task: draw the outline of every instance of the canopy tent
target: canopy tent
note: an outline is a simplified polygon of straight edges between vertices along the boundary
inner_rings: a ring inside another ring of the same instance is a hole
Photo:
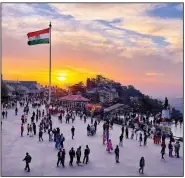
[[[86,98],[81,96],[82,95],[66,95],[68,96],[60,97],[59,100],[63,101],[61,100],[66,101],[74,101],[83,102],[87,102],[90,100]]]
[[[78,106],[83,107],[85,103],[86,103],[90,100],[80,95],[70,95],[72,94],[65,96],[64,97],[60,97],[59,99],[61,102],[62,106],[67,107],[73,107]]]

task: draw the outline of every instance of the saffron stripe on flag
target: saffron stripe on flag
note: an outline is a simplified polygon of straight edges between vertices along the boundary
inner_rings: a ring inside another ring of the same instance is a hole
[[[50,31],[50,28],[46,28],[48,29],[38,30],[40,31],[31,32],[27,34],[28,38],[42,34],[47,33],[51,32]]]

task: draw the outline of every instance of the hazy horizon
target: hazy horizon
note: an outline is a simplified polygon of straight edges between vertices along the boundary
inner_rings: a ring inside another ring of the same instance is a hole
[[[31,46],[27,46],[27,33],[43,29],[48,28],[50,20],[52,24],[52,84],[62,87],[73,84],[81,81],[85,82],[86,78],[90,78],[100,74],[115,81],[119,82],[123,85],[132,85],[143,93],[156,98],[160,98],[167,97],[174,98],[183,96],[183,3],[111,3],[44,3],[41,4],[37,3],[15,3],[2,3],[2,67],[3,79],[8,80],[35,80],[42,84],[48,84],[49,46],[48,44]]]

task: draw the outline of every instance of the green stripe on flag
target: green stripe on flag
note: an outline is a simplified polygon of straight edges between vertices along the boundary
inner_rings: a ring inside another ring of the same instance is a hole
[[[36,40],[28,41],[28,45],[32,45],[43,44],[48,44],[49,42],[49,38],[45,38],[47,39],[40,39]]]

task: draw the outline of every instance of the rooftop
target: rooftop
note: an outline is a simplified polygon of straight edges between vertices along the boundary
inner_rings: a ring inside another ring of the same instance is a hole
[[[59,100],[72,101],[82,101],[86,102],[90,100],[86,98],[81,96],[82,95],[70,95],[72,94],[65,96],[64,97],[60,97]]]

